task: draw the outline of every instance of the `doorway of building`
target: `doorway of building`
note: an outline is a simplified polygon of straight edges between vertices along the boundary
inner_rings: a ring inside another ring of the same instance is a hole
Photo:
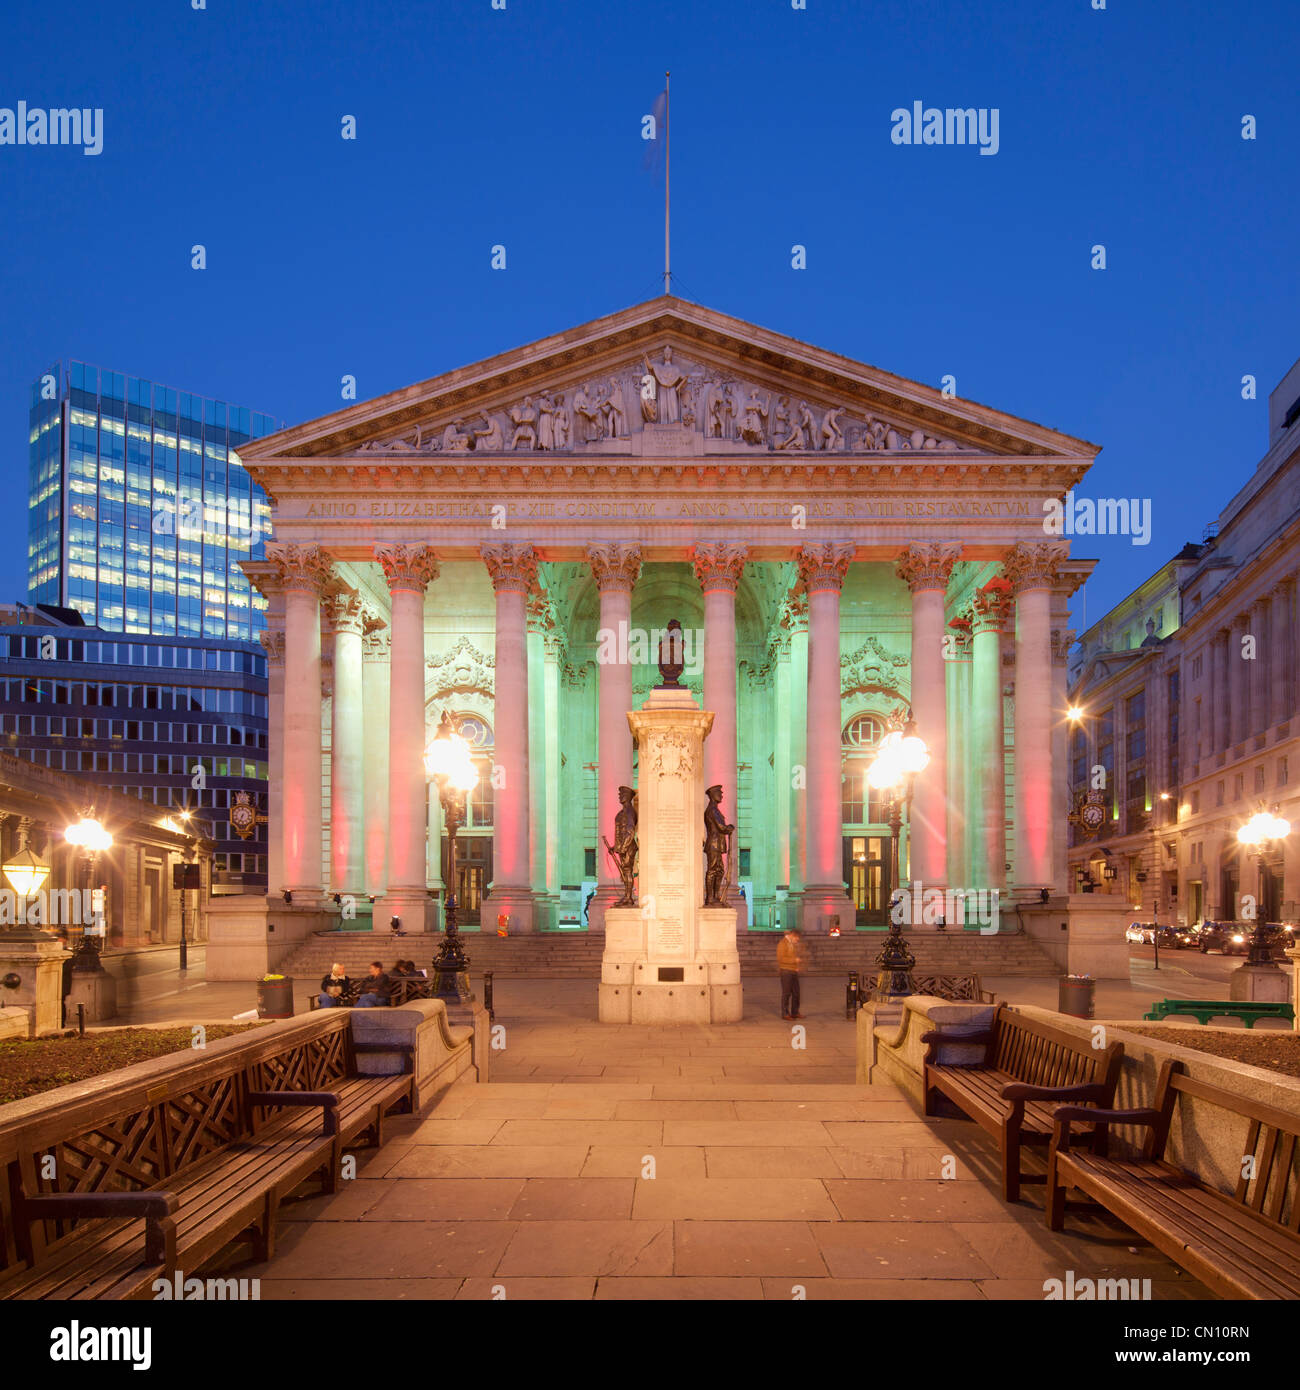
[[[457,835],[457,879],[456,890],[458,927],[480,927],[484,891],[492,876],[492,837],[487,835]],[[444,884],[449,882],[449,842],[445,833],[442,840],[441,873]]]
[[[888,836],[865,832],[859,835],[845,836],[843,842],[843,872],[855,910],[855,925],[864,928],[883,928],[888,926],[888,908],[891,892]]]

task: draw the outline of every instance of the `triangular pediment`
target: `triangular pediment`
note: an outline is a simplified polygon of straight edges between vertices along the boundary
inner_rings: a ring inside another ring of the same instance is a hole
[[[259,464],[323,461],[467,460],[535,463],[568,457],[590,462],[621,454],[637,458],[803,458],[838,455],[907,460],[918,454],[952,459],[1003,458],[1088,464],[1099,450],[1089,443],[685,301],[665,296],[242,446],[239,455],[257,478]]]

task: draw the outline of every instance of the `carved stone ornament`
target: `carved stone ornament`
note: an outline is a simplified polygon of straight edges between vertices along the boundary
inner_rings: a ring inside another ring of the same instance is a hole
[[[962,547],[959,543],[913,544],[908,545],[896,563],[897,575],[907,584],[912,592],[931,589],[946,591],[953,566],[961,559]]]
[[[648,759],[648,771],[661,777],[686,780],[692,776],[694,771],[694,752],[692,746],[682,734],[674,731],[668,731],[651,741]]]
[[[363,600],[359,594],[349,593],[341,593],[326,599],[323,605],[323,617],[326,628],[336,634],[363,634],[366,622],[366,608]]]
[[[538,558],[535,548],[529,544],[497,543],[484,543],[480,548],[480,554],[488,570],[494,591],[510,590],[528,594],[536,587]]]
[[[363,632],[362,651],[363,661],[387,661],[390,655],[391,645],[391,635],[388,631],[376,628]]]
[[[395,544],[375,547],[375,558],[383,569],[390,591],[411,590],[423,593],[428,584],[436,580],[439,574],[439,567],[435,553],[430,547],[419,545],[413,546]]]
[[[266,549],[266,560],[274,568],[276,581],[282,589],[312,592],[319,596],[333,580],[332,562],[319,546],[302,546],[295,543],[283,544],[267,544]]]
[[[283,662],[285,653],[285,635],[283,630],[266,629],[259,633],[259,640],[267,655],[268,662],[272,665]]]
[[[908,656],[887,652],[875,638],[869,636],[858,650],[841,657],[841,691],[843,695],[877,691],[904,696],[904,691],[900,679],[899,671],[909,663]]]
[[[623,543],[600,543],[586,546],[586,554],[598,587],[601,591],[608,590],[631,592],[640,573],[642,551],[640,545]]]
[[[431,673],[426,683],[426,698],[442,698],[449,695],[475,693],[490,697],[494,695],[494,657],[481,652],[462,634],[454,645],[440,656],[426,659],[426,668]]]
[[[734,594],[742,576],[749,551],[748,546],[727,542],[711,542],[695,544],[691,553],[695,575],[704,590],[725,590]]]
[[[406,455],[574,452],[592,446],[610,453],[609,442],[625,440],[640,430],[698,435],[706,444],[788,452],[831,453],[958,451],[966,447],[899,421],[884,419],[843,402],[814,402],[735,376],[717,366],[683,357],[667,344],[587,380],[541,384],[510,403],[465,410],[454,416],[424,422],[394,438],[366,441],[349,452]]]
[[[1009,615],[1009,605],[1004,594],[996,588],[985,591],[977,591],[972,597],[971,626],[973,634],[991,631],[1002,631]]]
[[[1068,558],[1069,548],[1066,542],[1048,542],[1044,543],[1018,543],[1007,554],[1002,568],[1017,594],[1031,588],[1050,588],[1059,581],[1061,564]]]
[[[855,545],[847,542],[828,542],[803,546],[798,553],[797,560],[802,587],[808,592],[831,590],[837,591],[841,590],[848,567],[856,551]]]

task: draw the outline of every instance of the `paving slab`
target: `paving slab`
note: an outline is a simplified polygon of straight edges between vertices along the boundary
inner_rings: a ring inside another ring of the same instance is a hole
[[[597,1296],[596,1289],[597,1280],[594,1276],[544,1277],[495,1276],[491,1278],[469,1278],[463,1281],[454,1297],[459,1301],[589,1301]]]
[[[580,1275],[668,1275],[673,1273],[673,1228],[670,1222],[629,1220],[544,1220],[518,1223],[495,1271],[501,1276]]]
[[[633,1211],[633,1195],[638,1184],[634,1178],[535,1178],[527,1180],[509,1215],[516,1220],[626,1219],[641,1214]]]
[[[735,1276],[754,1275],[816,1277],[830,1272],[806,1221],[707,1220],[701,1221],[683,1221],[673,1223],[676,1248],[675,1274],[691,1276]]]
[[[667,1149],[659,1145],[648,1147],[598,1144],[590,1147],[580,1174],[585,1178],[616,1177],[631,1177],[643,1182],[647,1158],[654,1158],[655,1180],[684,1177],[706,1177],[704,1151],[697,1147],[682,1147]]]
[[[836,1209],[820,1179],[806,1177],[672,1179],[663,1177],[637,1184],[632,1215],[637,1218],[706,1221],[787,1221],[836,1219]]]
[[[812,1223],[811,1230],[831,1276],[848,1278],[963,1279],[991,1278],[994,1272],[962,1232],[971,1228],[934,1222],[842,1221],[834,1223]]]

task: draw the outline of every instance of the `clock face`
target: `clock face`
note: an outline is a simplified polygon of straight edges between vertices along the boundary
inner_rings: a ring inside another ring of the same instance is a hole
[[[1080,811],[1080,818],[1084,826],[1092,830],[1096,830],[1100,828],[1105,818],[1105,811],[1103,806],[1095,803],[1085,804]]]

